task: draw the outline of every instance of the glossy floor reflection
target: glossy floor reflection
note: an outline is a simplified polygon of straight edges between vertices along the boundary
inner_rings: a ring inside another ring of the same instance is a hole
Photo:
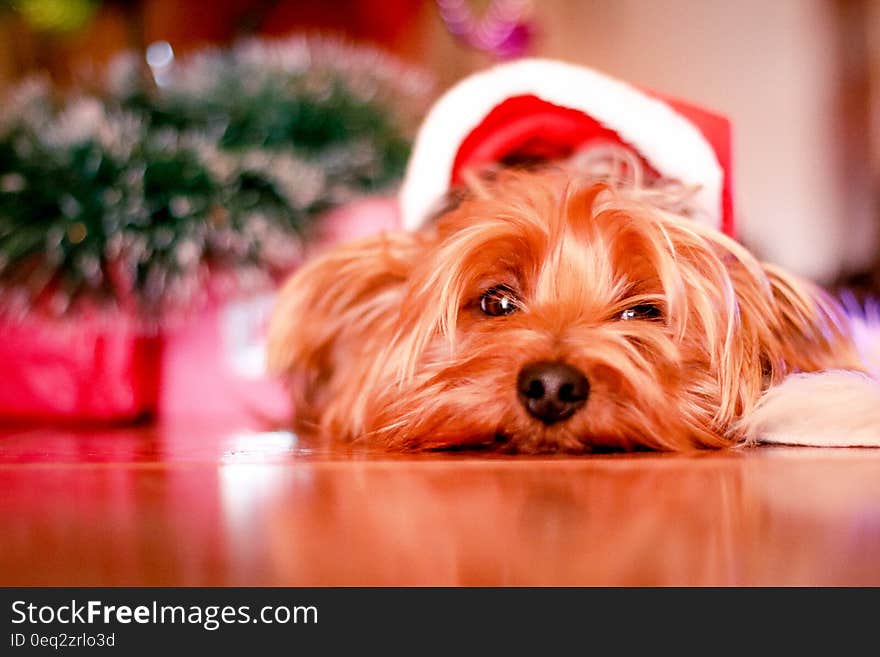
[[[536,458],[465,455],[402,456],[308,449],[287,432],[235,431],[193,423],[176,427],[81,431],[9,428],[0,431],[0,585],[880,585],[880,450],[762,449],[689,455],[651,455]]]

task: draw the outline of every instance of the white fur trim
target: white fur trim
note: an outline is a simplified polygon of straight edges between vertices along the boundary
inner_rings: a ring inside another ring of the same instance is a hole
[[[837,370],[791,375],[780,384],[769,389],[764,395],[755,409],[742,423],[749,442],[826,447],[880,447],[880,381],[857,372]]]
[[[708,221],[716,227],[721,227],[723,170],[711,146],[699,130],[687,119],[664,102],[648,95],[630,85],[587,68],[546,59],[524,59],[494,67],[466,78],[447,91],[437,102],[428,114],[417,137],[400,194],[403,227],[410,230],[420,227],[447,191],[454,161],[461,143],[495,107],[508,98],[524,95],[532,95],[556,105],[582,111],[619,134],[623,140],[638,147],[639,152],[660,174],[700,188],[694,200]]]

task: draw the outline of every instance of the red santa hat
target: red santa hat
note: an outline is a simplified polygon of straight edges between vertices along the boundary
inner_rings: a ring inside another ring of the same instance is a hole
[[[733,236],[730,125],[728,119],[698,107],[637,88],[585,67],[544,59],[521,59],[469,76],[448,90],[430,110],[418,134],[399,197],[404,229],[418,229],[432,213],[451,186],[458,184],[462,170],[517,156],[539,157],[549,159],[568,157],[594,140],[610,141],[629,148],[655,173],[697,189],[692,200],[699,211],[697,218]]]

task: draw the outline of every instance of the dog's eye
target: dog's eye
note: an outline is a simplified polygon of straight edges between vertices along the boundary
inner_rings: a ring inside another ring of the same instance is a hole
[[[661,312],[658,306],[646,303],[644,304],[638,304],[627,309],[622,312],[619,317],[620,320],[628,320],[643,319],[650,320],[659,319],[661,316]]]
[[[517,310],[517,302],[516,297],[512,290],[506,286],[496,286],[486,291],[481,295],[480,302],[480,308],[484,314],[491,316],[499,316],[511,314]]]

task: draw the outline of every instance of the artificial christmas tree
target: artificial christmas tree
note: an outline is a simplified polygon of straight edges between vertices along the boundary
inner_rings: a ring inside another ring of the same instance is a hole
[[[4,368],[17,374],[0,395],[0,417],[88,419],[131,418],[155,411],[163,342],[224,302],[271,290],[278,279],[296,265],[319,217],[331,209],[364,195],[391,189],[402,174],[409,152],[411,133],[429,95],[426,77],[375,51],[323,39],[295,38],[280,42],[248,41],[228,50],[210,50],[146,70],[134,56],[119,57],[97,88],[58,97],[47,83],[29,82],[12,92],[0,112],[0,319]]]

